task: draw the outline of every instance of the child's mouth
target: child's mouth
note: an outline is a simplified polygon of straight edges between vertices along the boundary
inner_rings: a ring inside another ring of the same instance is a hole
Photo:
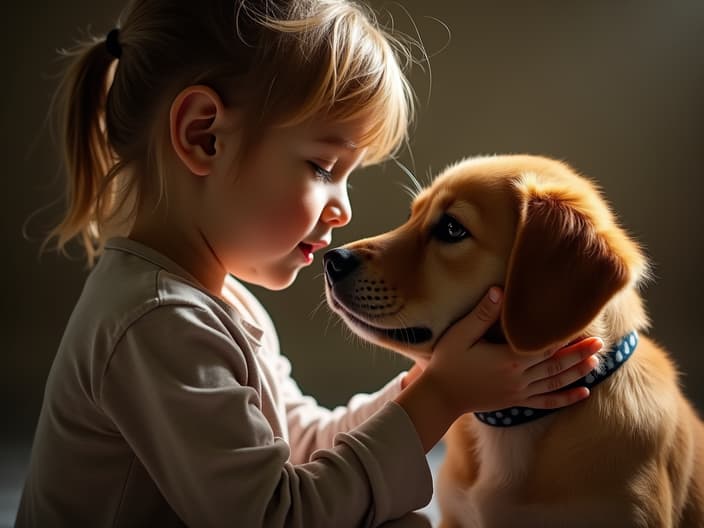
[[[298,246],[303,255],[306,262],[310,264],[313,260],[313,246],[304,242],[300,242]]]

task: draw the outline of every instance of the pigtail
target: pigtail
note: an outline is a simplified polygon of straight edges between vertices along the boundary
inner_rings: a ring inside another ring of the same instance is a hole
[[[117,159],[108,142],[105,121],[105,104],[115,58],[108,52],[104,40],[94,39],[62,52],[69,62],[62,80],[55,94],[52,106],[55,113],[57,130],[62,142],[63,160],[67,178],[66,192],[67,208],[62,220],[48,235],[45,244],[56,238],[56,248],[64,253],[66,244],[75,237],[79,239],[85,251],[89,266],[93,264],[96,256],[101,251],[102,239],[100,235],[101,220],[110,215],[111,201],[109,194],[105,192],[116,171]]]

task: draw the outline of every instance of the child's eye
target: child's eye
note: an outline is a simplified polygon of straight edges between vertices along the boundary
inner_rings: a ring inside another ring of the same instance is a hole
[[[324,182],[330,182],[332,179],[332,175],[331,171],[326,170],[315,163],[309,160],[308,162],[317,176]]]

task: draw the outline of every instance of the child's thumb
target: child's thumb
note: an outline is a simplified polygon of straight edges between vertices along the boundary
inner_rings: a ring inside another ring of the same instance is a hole
[[[497,287],[491,287],[481,300],[470,313],[457,322],[450,330],[453,335],[448,337],[454,341],[457,340],[468,347],[480,340],[489,329],[497,320],[501,312],[501,302],[503,297],[501,289]]]

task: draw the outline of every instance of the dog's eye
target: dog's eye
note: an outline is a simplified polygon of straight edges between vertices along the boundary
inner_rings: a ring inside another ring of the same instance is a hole
[[[445,213],[434,227],[432,233],[435,238],[444,242],[449,242],[451,243],[458,242],[470,236],[469,231],[459,222],[453,217]]]

